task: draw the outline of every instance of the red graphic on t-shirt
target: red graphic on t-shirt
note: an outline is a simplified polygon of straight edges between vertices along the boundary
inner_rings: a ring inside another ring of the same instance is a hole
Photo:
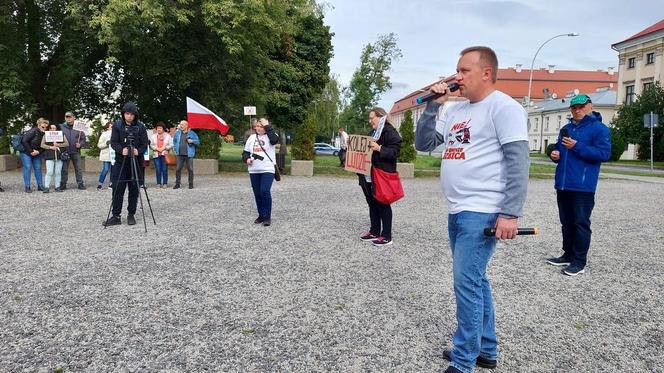
[[[465,152],[462,145],[470,143],[471,135],[470,129],[471,127],[469,124],[471,120],[469,120],[454,124],[451,127],[448,134],[448,146],[443,155],[442,159],[448,159],[465,160]]]

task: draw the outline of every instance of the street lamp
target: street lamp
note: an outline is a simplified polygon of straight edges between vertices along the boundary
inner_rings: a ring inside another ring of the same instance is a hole
[[[537,56],[540,51],[544,46],[546,44],[550,41],[556,38],[565,36],[572,37],[579,36],[579,33],[568,33],[564,34],[560,34],[552,37],[541,44],[537,50],[532,60],[531,65],[529,80],[528,93],[526,97],[526,107],[529,107],[530,103],[531,94],[532,82],[534,63]]]

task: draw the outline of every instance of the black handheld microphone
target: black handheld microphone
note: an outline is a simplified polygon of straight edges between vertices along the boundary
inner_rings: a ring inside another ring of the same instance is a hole
[[[517,235],[538,235],[540,229],[536,228],[518,228],[517,231]],[[496,228],[492,228],[485,228],[484,231],[484,235],[487,236],[494,236],[496,232]]]
[[[445,95],[447,91],[443,93],[435,93],[431,92],[423,96],[418,97],[416,100],[417,104],[421,104],[438,98]],[[448,91],[450,92],[454,92],[458,90],[460,86],[456,83],[450,83],[448,86]]]

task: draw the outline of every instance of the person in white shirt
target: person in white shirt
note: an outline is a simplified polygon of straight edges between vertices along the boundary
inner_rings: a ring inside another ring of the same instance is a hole
[[[440,119],[436,120],[439,108],[449,98],[446,94],[428,103],[417,124],[415,146],[420,151],[431,151],[441,144],[445,144],[441,169],[441,184],[449,206],[448,231],[452,254],[454,287],[457,305],[456,314],[457,328],[453,338],[453,348],[444,350],[443,357],[451,362],[446,373],[471,372],[475,365],[487,368],[496,368],[498,355],[492,292],[486,270],[496,245],[496,239],[512,239],[516,236],[518,217],[522,215],[527,190],[529,162],[526,112],[515,100],[495,88],[498,61],[494,51],[487,47],[470,47],[462,51],[457,66],[456,78],[461,96],[469,99],[447,109]],[[447,92],[447,83],[434,84],[430,89],[434,93],[443,94]],[[484,228],[495,228],[495,236],[484,236]]]
[[[258,212],[258,216],[253,223],[260,224],[264,226],[271,226],[272,203],[271,188],[275,175],[275,145],[279,142],[279,137],[266,118],[262,118],[253,124],[253,129],[255,133],[247,139],[242,156],[243,160],[248,166],[248,170],[255,199]]]
[[[105,126],[104,131],[100,135],[97,145],[100,150],[99,159],[102,163],[102,169],[99,176],[97,190],[101,190],[104,182],[109,171],[113,160],[111,156],[111,150],[110,143],[112,131],[113,121],[108,121]],[[111,187],[109,184],[109,188]]]
[[[345,163],[346,154],[348,141],[348,135],[345,131],[343,127],[339,127],[338,129],[340,144],[340,150],[338,156],[339,156],[340,164],[341,167],[344,167]]]
[[[153,160],[156,172],[156,178],[157,188],[167,188],[168,180],[168,166],[166,161],[166,157],[171,149],[173,148],[173,142],[172,138],[168,132],[166,132],[166,125],[162,122],[158,122],[155,126],[155,130],[156,132],[151,135],[150,146],[153,152]]]

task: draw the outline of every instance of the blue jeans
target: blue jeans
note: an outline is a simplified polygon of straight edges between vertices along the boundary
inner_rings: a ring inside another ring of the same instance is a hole
[[[104,183],[104,182],[109,171],[111,166],[111,162],[102,162],[103,167],[98,180],[100,186],[101,185]]]
[[[274,178],[274,173],[258,173],[250,174],[250,178],[253,191],[259,216],[264,219],[271,219],[272,200],[271,193],[271,188]]]
[[[21,157],[23,176],[24,184],[25,188],[31,188],[31,172],[34,168],[35,177],[37,184],[38,188],[43,188],[43,184],[42,177],[41,168],[42,152],[36,156],[32,156],[28,154],[24,153],[20,153],[20,159]]]
[[[156,183],[159,185],[168,185],[168,166],[166,162],[165,156],[160,156],[158,157],[154,157],[153,160],[156,172]]]
[[[587,256],[591,240],[590,216],[594,207],[594,193],[590,192],[581,192],[557,190],[557,200],[559,211],[559,216],[562,228],[564,258],[570,261],[571,266],[577,266],[584,268],[587,263]]]
[[[478,356],[494,360],[497,359],[497,337],[495,331],[495,320],[491,288],[486,272],[487,267],[496,246],[496,238],[484,236],[483,229],[487,227],[494,227],[497,219],[498,214],[463,211],[459,213],[448,215],[448,231],[453,259],[453,275],[457,309],[456,312],[457,328],[453,338],[454,349],[452,351],[450,365],[464,372],[471,372]]]

